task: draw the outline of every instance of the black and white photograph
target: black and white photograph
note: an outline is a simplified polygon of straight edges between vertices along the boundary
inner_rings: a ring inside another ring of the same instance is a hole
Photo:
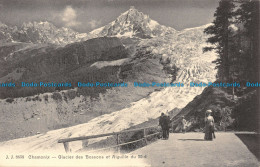
[[[56,166],[115,167],[260,167],[260,104],[259,11],[259,0],[0,0],[0,167],[52,167]]]

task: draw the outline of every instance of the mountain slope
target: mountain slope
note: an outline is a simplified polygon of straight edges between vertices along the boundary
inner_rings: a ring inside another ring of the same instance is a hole
[[[9,97],[0,101],[1,106],[0,111],[1,115],[0,122],[3,122],[3,126],[9,127],[9,131],[0,128],[2,136],[0,140],[6,140],[20,137],[33,135],[37,132],[45,133],[44,132],[58,128],[72,126],[77,124],[86,122],[93,118],[102,114],[109,113],[120,110],[130,105],[130,103],[137,101],[145,97],[158,88],[154,87],[150,88],[135,88],[132,83],[136,81],[143,82],[171,82],[171,74],[167,74],[163,69],[164,67],[160,60],[160,56],[154,58],[152,55],[143,53],[143,48],[139,48],[132,56],[117,37],[101,37],[81,42],[75,43],[62,47],[46,49],[44,52],[42,48],[33,50],[22,50],[6,58],[7,63],[13,71],[1,79],[16,80],[17,84],[21,82],[49,82],[60,83],[71,82],[73,86],[64,88],[54,87],[24,87],[6,88],[0,89],[1,97]],[[128,83],[128,87],[117,87],[113,88],[107,87],[91,87],[75,88],[75,90],[69,90],[68,96],[66,91],[59,91],[62,89],[71,89],[77,85],[77,82],[92,83],[100,82],[109,83],[113,83],[124,82]],[[33,125],[37,124],[37,126],[28,127],[29,124]],[[74,95],[72,100],[70,94]],[[19,131],[16,127],[20,127]]]
[[[2,64],[6,64],[1,74],[0,81],[5,82],[15,81],[19,86],[21,82],[52,82],[56,83],[71,82],[72,86],[65,89],[70,89],[74,87],[78,81],[85,82],[105,81],[116,82],[118,81],[117,75],[118,67],[116,66],[107,67],[99,70],[92,66],[93,63],[100,61],[109,61],[118,60],[129,56],[128,50],[123,45],[119,39],[114,37],[102,37],[71,44],[64,47],[42,47],[31,49],[32,45],[29,49],[24,49],[15,52],[6,57]],[[12,89],[13,94],[8,93],[9,90],[5,89],[0,89],[1,94],[1,98],[8,98],[4,95],[9,95],[9,97],[22,97],[55,90],[55,87],[46,87],[41,89],[33,87],[28,88],[26,87],[17,86]],[[17,70],[20,71],[19,78],[13,77]]]

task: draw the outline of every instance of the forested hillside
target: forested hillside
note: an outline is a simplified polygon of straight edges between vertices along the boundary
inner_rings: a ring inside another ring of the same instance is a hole
[[[178,121],[182,115],[186,115],[189,122],[189,130],[200,130],[204,125],[204,116],[206,109],[212,109],[215,120],[217,129],[222,130],[242,130],[259,131],[259,82],[259,1],[245,1],[241,0],[237,1],[233,0],[228,1],[224,0],[221,0],[218,7],[215,12],[214,16],[215,18],[211,26],[205,28],[204,33],[210,35],[207,42],[213,45],[203,48],[204,52],[215,50],[218,56],[217,60],[214,62],[218,71],[216,83],[240,83],[240,86],[226,87],[219,87],[215,88],[211,87],[205,89],[201,95],[196,97],[191,103],[184,108],[174,120],[174,126],[178,131]],[[249,87],[248,81],[251,83]]]

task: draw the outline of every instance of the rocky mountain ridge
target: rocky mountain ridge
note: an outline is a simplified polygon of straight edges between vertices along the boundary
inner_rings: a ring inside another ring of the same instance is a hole
[[[0,43],[19,42],[31,43],[38,44],[48,44],[65,45],[70,43],[84,41],[93,38],[108,36],[122,38],[131,38],[144,39],[156,37],[161,37],[169,35],[172,35],[192,30],[196,31],[198,29],[204,28],[209,25],[205,25],[198,27],[193,28],[189,28],[179,31],[178,31],[173,28],[162,25],[157,22],[158,21],[153,20],[147,15],[139,11],[135,7],[131,6],[130,9],[123,13],[113,21],[104,26],[87,33],[80,33],[73,30],[69,28],[63,27],[58,28],[51,23],[47,21],[43,21],[37,22],[36,21],[24,23],[20,26],[9,26],[1,22],[0,23]]]
[[[15,42],[38,43],[43,43],[61,45],[85,40],[89,39],[87,33],[79,33],[69,28],[64,27],[58,28],[51,23],[46,21],[44,22],[33,22],[23,23],[20,27],[16,26],[7,26],[7,25],[0,22],[0,42],[2,43]]]

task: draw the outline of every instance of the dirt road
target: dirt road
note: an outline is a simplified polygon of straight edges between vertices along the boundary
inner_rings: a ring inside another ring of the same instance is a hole
[[[203,141],[204,133],[191,133],[181,134],[183,133],[170,134],[169,140],[160,140],[147,146],[132,152],[134,154],[147,155],[146,163],[152,166],[159,167],[167,166],[168,167],[258,167],[259,163],[255,156],[251,153],[239,138],[233,133],[224,133],[216,133],[217,138],[213,141]]]

